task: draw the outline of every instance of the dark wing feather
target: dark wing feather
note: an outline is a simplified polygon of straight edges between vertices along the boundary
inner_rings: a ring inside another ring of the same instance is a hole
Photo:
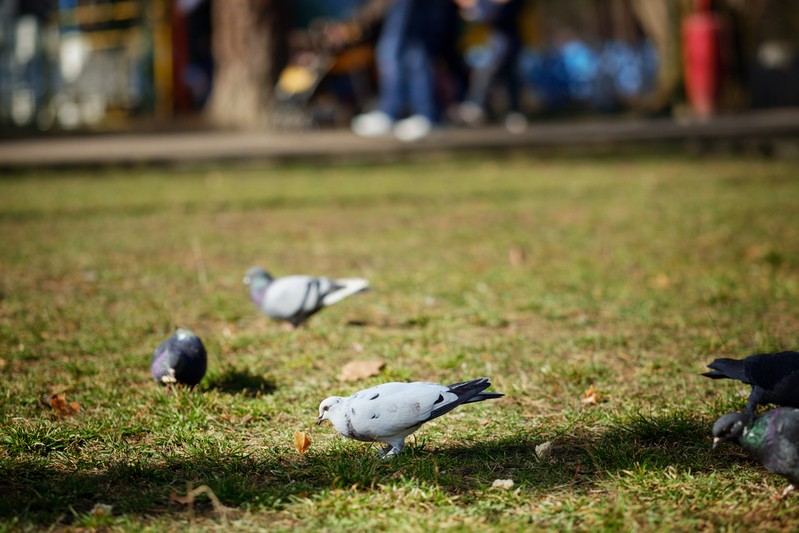
[[[792,379],[799,379],[799,352],[791,351],[785,351],[774,354],[758,354],[748,357],[744,360],[747,378],[753,383],[767,390],[772,390],[779,386],[783,381],[797,375]]]

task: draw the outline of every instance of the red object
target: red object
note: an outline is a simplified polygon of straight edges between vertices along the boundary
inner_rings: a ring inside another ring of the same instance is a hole
[[[695,5],[695,12],[684,19],[682,27],[683,31],[683,51],[685,86],[689,103],[697,116],[704,118],[711,116],[716,110],[721,74],[719,43],[720,25],[719,21],[709,8],[710,1],[706,0],[696,0]]]

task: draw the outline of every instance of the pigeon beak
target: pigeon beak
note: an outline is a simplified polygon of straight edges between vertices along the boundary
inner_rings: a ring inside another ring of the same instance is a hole
[[[713,439],[713,443],[712,448],[715,449],[721,440],[718,436]]]
[[[323,421],[325,419],[321,416],[319,416],[316,420],[316,426],[320,426]]]

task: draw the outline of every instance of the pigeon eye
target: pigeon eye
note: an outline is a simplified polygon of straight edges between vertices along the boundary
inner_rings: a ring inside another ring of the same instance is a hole
[[[323,411],[328,411],[329,409],[329,405],[328,407],[327,405],[323,407]]]

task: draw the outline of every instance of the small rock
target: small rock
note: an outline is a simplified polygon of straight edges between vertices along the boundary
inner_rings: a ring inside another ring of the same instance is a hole
[[[552,441],[547,441],[541,444],[535,446],[535,452],[539,459],[544,459],[548,457],[551,453],[552,449]]]
[[[492,484],[492,488],[498,488],[506,490],[511,490],[514,486],[514,481],[511,479],[495,479]]]

